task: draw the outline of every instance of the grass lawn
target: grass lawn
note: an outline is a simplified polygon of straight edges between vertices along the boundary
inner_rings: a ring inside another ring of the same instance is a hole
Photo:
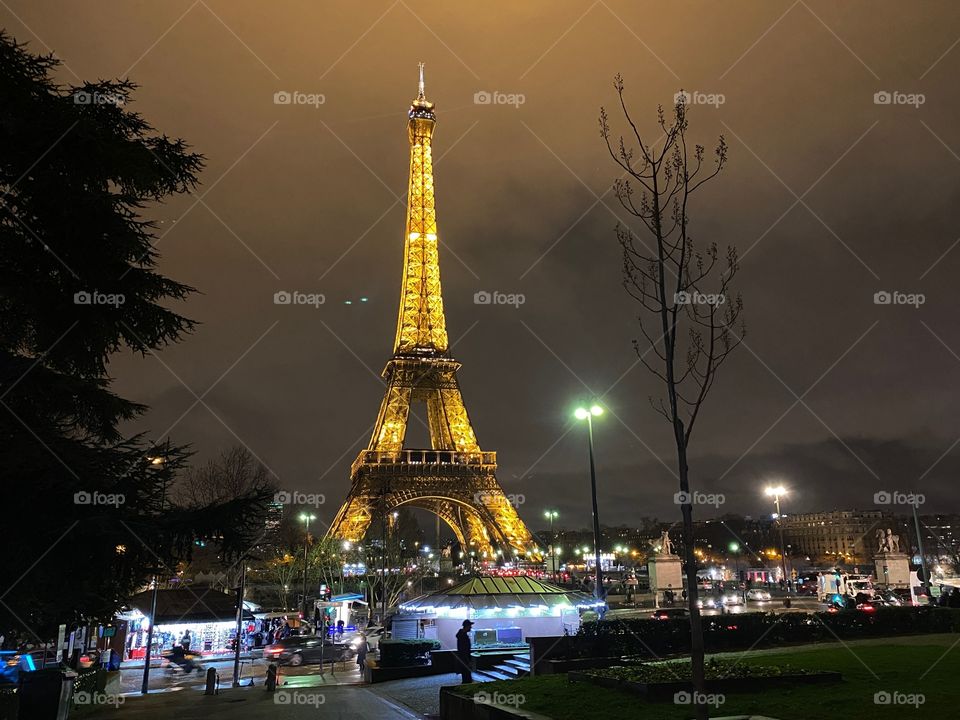
[[[951,634],[855,641],[786,648],[749,653],[724,653],[724,657],[735,658],[754,665],[789,665],[796,668],[840,671],[844,677],[841,683],[771,690],[755,694],[728,694],[720,708],[711,709],[711,716],[763,715],[781,720],[858,720],[960,717],[960,646],[947,653],[960,636]],[[569,683],[564,675],[462,686],[468,695],[477,691],[523,695],[522,709],[545,715],[558,720],[578,720],[593,715],[620,720],[689,720],[693,715],[690,707],[676,706],[672,702],[652,703],[637,695],[584,683]],[[873,702],[877,692],[923,694],[924,702],[918,709],[913,705],[878,705]]]

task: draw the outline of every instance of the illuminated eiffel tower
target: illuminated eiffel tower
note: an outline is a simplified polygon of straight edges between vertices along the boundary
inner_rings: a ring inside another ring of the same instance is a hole
[[[360,542],[374,518],[383,521],[396,507],[408,505],[428,510],[443,519],[451,527],[465,552],[473,551],[478,559],[495,559],[497,551],[540,557],[532,537],[496,480],[496,452],[481,451],[462,399],[456,374],[461,365],[449,355],[441,289],[431,144],[435,121],[434,105],[425,98],[421,63],[419,93],[409,109],[408,134],[411,147],[403,277],[394,353],[381,374],[388,385],[368,447],[361,452],[351,467],[351,489],[328,533],[332,538]],[[412,403],[426,404],[430,449],[405,448],[404,443]]]

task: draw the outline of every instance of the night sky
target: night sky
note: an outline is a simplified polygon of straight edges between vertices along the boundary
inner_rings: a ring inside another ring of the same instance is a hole
[[[193,335],[155,358],[119,354],[110,365],[118,393],[152,406],[132,428],[194,445],[201,458],[241,442],[277,474],[280,487],[327,495],[321,518],[329,520],[348,491],[349,465],[367,441],[383,392],[379,374],[392,350],[401,272],[408,155],[405,112],[416,93],[417,61],[425,61],[427,98],[436,103],[435,170],[447,323],[468,408],[483,449],[496,450],[505,491],[526,496],[520,514],[536,529],[546,506],[560,509],[560,527],[585,527],[590,520],[585,430],[571,419],[577,400],[599,396],[610,412],[596,423],[601,521],[626,524],[641,514],[677,519],[671,432],[646,399],[660,390],[632,353],[636,308],[622,288],[615,225],[623,217],[610,188],[618,173],[598,136],[597,113],[603,104],[621,129],[611,77],[622,72],[633,114],[654,141],[657,104],[671,105],[677,89],[722,97],[722,104],[692,106],[690,136],[711,149],[722,132],[730,145],[730,164],[690,210],[696,241],[739,246],[747,339],[726,364],[692,440],[694,489],[726,494],[725,512],[769,512],[761,487],[772,478],[791,488],[785,512],[872,508],[877,490],[921,491],[928,497],[924,512],[958,510],[960,338],[956,279],[960,265],[960,6],[953,2],[896,3],[844,1],[488,3],[468,12],[461,3],[403,2],[4,0],[0,21],[16,39],[63,59],[62,83],[128,76],[140,85],[133,107],[164,133],[184,138],[209,161],[197,194],[148,211],[160,224],[161,271],[202,291],[176,309],[203,323]],[[322,307],[274,305],[273,294],[282,290],[324,294]],[[521,307],[475,305],[474,294],[481,290],[524,294]],[[873,303],[879,291],[924,294],[920,308]],[[323,94],[318,106],[274,104],[279,91]],[[517,106],[474,103],[476,92],[522,94]],[[922,105],[875,103],[877,92],[922,95]],[[408,444],[422,444],[426,432],[413,422]]]

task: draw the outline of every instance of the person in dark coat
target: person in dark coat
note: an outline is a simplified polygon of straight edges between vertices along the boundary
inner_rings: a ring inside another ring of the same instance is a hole
[[[361,674],[364,673],[366,665],[366,659],[369,650],[369,646],[366,635],[364,633],[360,633],[359,640],[356,651],[357,652],[356,659]]]
[[[473,622],[469,620],[464,620],[461,628],[456,634],[458,663],[460,667],[459,671],[462,679],[462,683],[472,683],[471,662],[471,639],[469,634],[472,628]]]

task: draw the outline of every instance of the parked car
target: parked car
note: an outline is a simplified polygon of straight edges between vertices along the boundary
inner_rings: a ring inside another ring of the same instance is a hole
[[[652,619],[662,620],[679,619],[689,618],[689,610],[686,608],[661,608],[655,610],[651,615]]]
[[[747,600],[759,602],[767,602],[771,601],[771,595],[769,591],[764,589],[755,588],[749,590],[747,593]]]
[[[276,662],[281,665],[299,666],[305,664],[317,664],[331,662],[341,662],[354,657],[356,653],[346,644],[323,641],[320,637],[312,636],[292,636],[276,642],[265,649],[264,658],[271,662]]]

